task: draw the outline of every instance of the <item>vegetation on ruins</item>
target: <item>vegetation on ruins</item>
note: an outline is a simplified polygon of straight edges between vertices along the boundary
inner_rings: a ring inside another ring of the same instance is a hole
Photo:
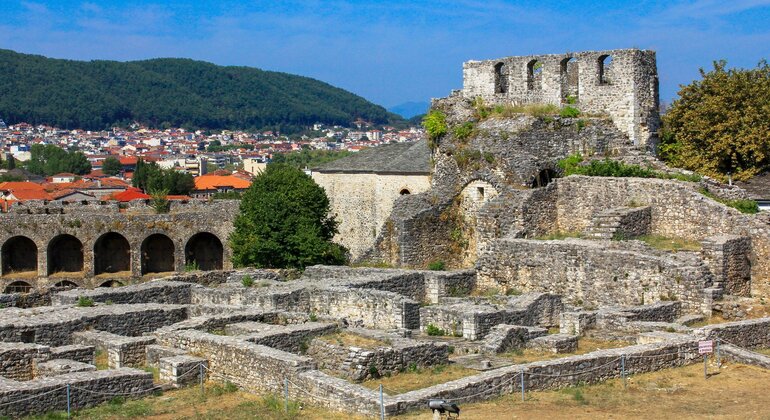
[[[30,172],[38,175],[49,176],[61,173],[71,173],[77,175],[88,174],[91,170],[91,165],[85,155],[80,152],[69,152],[54,145],[33,144],[31,148],[31,157],[25,164],[26,169]]]
[[[324,190],[302,171],[289,165],[273,163],[267,166],[265,170],[255,178],[251,186],[243,196],[240,206],[240,213],[234,222],[235,228],[229,239],[233,252],[233,263],[237,266],[249,266],[269,268],[303,268],[316,264],[328,264],[337,265],[346,263],[347,249],[331,241],[336,232],[338,223],[333,216],[329,216],[329,201]]]
[[[78,299],[76,306],[81,307],[90,307],[94,306],[94,302],[91,298],[82,296],[81,295]]]
[[[226,67],[188,59],[156,59],[129,62],[61,60],[0,50],[0,70],[4,76],[4,82],[0,87],[0,114],[9,125],[21,122],[53,125],[67,129],[79,128],[93,130],[109,129],[115,125],[127,126],[135,121],[154,128],[176,127],[218,129],[273,129],[286,133],[297,132],[317,122],[332,125],[347,125],[359,118],[378,124],[404,120],[400,117],[352,93],[311,78],[245,67]]]
[[[168,195],[168,189],[162,189],[160,190],[151,190],[150,193],[151,198],[150,203],[157,214],[169,213],[170,209],[170,203],[167,197]]]
[[[241,279],[241,281],[242,285],[245,287],[252,287],[254,284],[254,280],[251,276],[247,275]]]
[[[637,165],[626,164],[622,162],[610,159],[598,160],[593,160],[583,165],[584,159],[581,154],[575,154],[562,159],[558,162],[558,166],[562,171],[564,176],[577,175],[611,177],[628,177],[649,178],[674,179],[683,181],[696,182],[700,181],[701,177],[695,173],[691,175],[676,173],[668,173],[657,171]]]
[[[727,69],[727,61],[716,61],[710,71],[700,70],[701,78],[681,88],[679,95],[663,118],[664,126],[661,137],[660,157],[675,166],[690,169],[725,181],[730,173],[736,180],[746,180],[757,174],[770,169],[770,105],[770,65],[763,60],[753,69]]]
[[[132,185],[146,191],[166,191],[167,194],[176,195],[187,195],[193,190],[195,185],[193,176],[189,173],[177,171],[173,169],[162,169],[156,162],[145,162],[139,158],[132,180]]]
[[[426,131],[427,132],[429,145],[432,149],[436,147],[438,140],[448,132],[448,128],[446,120],[446,116],[443,112],[436,110],[432,110],[422,119],[422,124]]]
[[[755,200],[745,199],[726,199],[719,197],[715,195],[705,188],[702,188],[698,191],[705,196],[710,198],[716,201],[738,210],[742,213],[749,214],[755,214],[759,212],[759,208],[758,204]]]
[[[102,172],[106,175],[112,176],[117,175],[121,172],[122,168],[122,164],[121,164],[119,159],[113,156],[109,156],[103,161],[102,166]]]

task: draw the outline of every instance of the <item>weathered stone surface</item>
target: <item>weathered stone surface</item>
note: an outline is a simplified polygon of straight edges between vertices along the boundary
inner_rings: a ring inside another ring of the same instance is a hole
[[[36,377],[49,377],[61,375],[69,373],[80,372],[88,372],[96,370],[96,366],[89,364],[67,359],[53,359],[45,362],[38,363],[36,366]]]
[[[122,336],[106,332],[94,330],[75,332],[72,336],[72,341],[78,344],[90,345],[107,352],[108,368],[115,369],[122,367],[140,367],[146,365],[146,347],[154,343],[156,338],[150,337],[130,337]]]
[[[167,304],[185,304],[190,303],[190,290],[193,285],[189,283],[159,280],[140,284],[116,288],[76,289],[56,293],[52,298],[52,305],[75,305],[81,297],[88,298],[95,302],[109,302],[116,304],[154,303]]]
[[[178,355],[180,356],[166,357],[159,359],[159,380],[163,383],[169,383],[175,387],[182,387],[194,383],[198,383],[207,379],[207,373],[208,364],[207,360],[199,357],[184,355]]]
[[[534,338],[526,343],[525,347],[555,353],[571,353],[577,350],[578,346],[578,336],[560,333],[556,334],[545,335]]]
[[[482,346],[484,352],[492,354],[501,353],[524,347],[529,340],[545,335],[549,332],[544,328],[501,324],[493,327],[484,339]]]

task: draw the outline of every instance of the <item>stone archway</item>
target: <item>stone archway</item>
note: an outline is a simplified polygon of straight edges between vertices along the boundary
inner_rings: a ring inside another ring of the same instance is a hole
[[[69,289],[78,288],[79,286],[74,282],[68,280],[64,280],[54,284],[55,289],[56,288],[63,289]]]
[[[115,280],[110,280],[102,283],[97,287],[108,288],[122,287],[124,284],[119,281]]]
[[[131,256],[130,245],[127,239],[121,234],[114,232],[109,232],[99,237],[94,246],[94,274],[127,272],[130,273],[131,269]]]
[[[47,273],[49,276],[57,273],[82,273],[84,265],[83,246],[81,241],[74,236],[67,234],[63,234],[57,236],[50,241],[47,249],[48,259],[48,268]]]
[[[2,246],[2,275],[29,273],[36,275],[37,271],[37,258],[38,252],[36,244],[30,239],[24,236],[14,236],[5,241]]]
[[[32,285],[24,281],[16,281],[11,283],[4,289],[3,293],[29,293],[32,289]]]
[[[175,247],[173,241],[167,236],[163,234],[157,233],[149,236],[141,243],[141,274],[171,272],[175,271],[175,260],[174,255]]]
[[[216,270],[221,270],[223,267],[224,251],[222,243],[216,235],[206,232],[201,232],[192,236],[188,241],[185,247],[185,264],[190,267],[195,267],[203,271]]]
[[[539,171],[537,175],[532,180],[530,187],[533,188],[539,188],[547,186],[551,181],[557,177],[557,173],[551,169],[544,169]]]

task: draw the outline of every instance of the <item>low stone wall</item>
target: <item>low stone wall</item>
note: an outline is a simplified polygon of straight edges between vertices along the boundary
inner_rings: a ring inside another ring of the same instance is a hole
[[[53,359],[67,359],[89,364],[94,364],[95,354],[95,346],[70,345],[65,346],[53,347],[50,351],[50,357]]]
[[[221,336],[194,330],[183,330],[160,333],[156,332],[157,342],[163,346],[179,348],[193,355],[204,355],[209,362],[209,368],[223,379],[228,380],[250,391],[266,392],[276,392],[283,387],[284,379],[296,377],[297,372],[311,369],[315,366],[310,358],[286,352],[245,341],[237,337]]]
[[[758,366],[766,369],[770,369],[770,358],[766,355],[739,348],[731,345],[720,345],[720,357],[723,357],[733,362],[743,364]]]
[[[710,325],[692,331],[694,335],[706,339],[715,340],[719,339],[721,343],[731,344],[738,347],[752,348],[763,347],[770,347],[770,318],[755,319],[718,324]]]
[[[687,338],[679,340],[598,351],[581,355],[500,368],[431,387],[385,398],[386,411],[388,415],[400,414],[408,410],[425,409],[425,402],[431,399],[459,400],[467,403],[486,400],[496,397],[517,392],[521,389],[521,373],[524,372],[525,390],[544,390],[576,385],[582,383],[595,383],[621,376],[621,356],[625,356],[625,370],[629,375],[676,367],[698,362],[700,358],[697,351],[697,341]]]
[[[394,374],[414,366],[420,368],[448,363],[448,345],[444,343],[427,343],[403,338],[389,337],[389,343],[369,348],[342,345],[316,338],[311,341],[306,354],[314,359],[321,369],[325,369],[337,375],[353,381],[363,381],[369,379],[375,379],[380,376]],[[352,329],[353,334],[361,329]]]
[[[485,353],[494,354],[506,352],[515,349],[522,348],[529,341],[533,339],[547,334],[549,332],[544,328],[501,324],[493,327],[487,336],[486,336],[482,345],[482,349]]]
[[[702,254],[714,277],[714,286],[723,288],[725,293],[737,296],[751,296],[751,264],[749,258],[751,254],[751,241],[749,237],[730,235],[722,235],[707,238],[701,242],[703,249]]]
[[[173,324],[187,318],[186,306],[174,305],[144,304],[140,305],[106,305],[91,307],[49,307],[29,309],[8,308],[0,311],[0,342],[30,342],[51,346],[58,346],[70,344],[70,338],[74,332],[90,329],[105,331],[124,336],[136,336],[153,331],[163,326]]]
[[[159,381],[162,383],[168,383],[175,387],[180,387],[206,380],[207,374],[208,364],[207,360],[197,357],[185,355],[167,357],[159,359]]]
[[[465,270],[445,272],[431,272],[425,273],[426,300],[431,303],[439,303],[443,297],[457,297],[469,295],[476,287],[476,271],[472,269],[470,270]]]
[[[546,293],[528,293],[517,297],[499,296],[493,299],[500,299],[504,303],[494,303],[489,299],[477,298],[476,302],[465,299],[444,299],[445,304],[428,306],[420,308],[420,329],[425,331],[430,324],[444,330],[448,335],[461,336],[469,340],[478,340],[484,338],[495,325],[504,324],[532,326],[552,326],[557,325],[562,306],[560,296]]]
[[[350,325],[360,327],[383,329],[414,329],[419,327],[420,321],[419,303],[413,300],[392,292],[362,289],[353,289],[338,287],[330,287],[316,290],[310,294],[310,312],[315,314],[330,315],[341,318],[345,318]]]
[[[337,325],[333,324],[313,322],[309,322],[304,324],[299,324],[284,326],[262,324],[270,328],[241,337],[246,341],[293,353],[301,353],[306,349],[313,337],[332,333],[337,331]]]
[[[560,294],[566,300],[578,305],[597,307],[603,305],[635,305],[651,303],[663,300],[679,300],[688,313],[710,312],[710,302],[703,290],[712,285],[712,277],[708,269],[696,255],[687,252],[669,253],[657,252],[639,243],[617,242],[608,243],[596,241],[572,239],[543,241],[519,239],[502,239],[494,243],[492,250],[482,255],[477,264],[479,285],[524,291],[540,291]]]
[[[67,385],[70,384],[70,393],[71,409],[78,410],[94,406],[113,399],[117,395],[121,395],[131,398],[138,398],[149,394],[154,389],[152,373],[129,368],[122,369],[72,373],[25,382],[10,383],[6,382],[0,384],[0,415],[11,417],[20,417],[32,414],[41,414],[53,411],[67,410]]]
[[[81,372],[88,372],[96,370],[96,366],[89,364],[67,359],[54,359],[44,362],[36,364],[36,377],[52,377],[70,373]]]
[[[143,367],[146,363],[146,347],[154,343],[156,338],[150,337],[127,337],[101,331],[90,330],[73,333],[72,342],[79,344],[90,345],[107,352],[108,360],[108,368],[115,369],[122,367]]]
[[[117,288],[75,289],[56,293],[52,298],[52,305],[73,305],[77,303],[80,297],[88,298],[95,302],[110,302],[114,304],[132,304],[147,303],[170,304],[189,304],[191,300],[190,290],[193,285],[189,283],[159,280],[135,285],[131,285]]]
[[[13,380],[26,381],[33,379],[34,373],[34,367],[37,360],[47,360],[50,356],[50,349],[45,346],[35,344],[15,343],[0,343],[0,376]]]

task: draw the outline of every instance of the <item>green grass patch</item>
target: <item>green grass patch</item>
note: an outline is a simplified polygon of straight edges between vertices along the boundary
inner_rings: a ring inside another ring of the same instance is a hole
[[[759,212],[758,204],[756,201],[747,199],[737,199],[733,200],[725,199],[716,196],[705,188],[702,188],[698,191],[705,196],[720,203],[724,204],[728,206],[736,209],[742,213],[749,214],[755,214]]]
[[[564,176],[575,175],[611,177],[628,177],[647,178],[670,179],[691,182],[698,182],[703,178],[699,175],[695,174],[690,175],[666,173],[642,167],[638,165],[633,165],[609,159],[599,160],[593,160],[587,164],[582,164],[585,158],[580,154],[575,154],[562,159],[558,163],[559,168],[562,169]]]

